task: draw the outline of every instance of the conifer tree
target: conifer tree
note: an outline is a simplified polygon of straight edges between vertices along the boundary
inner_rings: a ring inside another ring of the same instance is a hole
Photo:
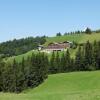
[[[0,92],[3,91],[3,75],[5,64],[2,60],[1,58],[0,61]]]
[[[55,74],[57,70],[55,67],[56,66],[55,57],[55,52],[53,51],[50,61],[50,69],[49,67],[50,73]]]
[[[100,71],[100,41],[98,41],[97,45],[98,43],[98,51],[97,62],[98,68]]]
[[[42,56],[41,60],[41,64],[42,70],[41,69],[42,75],[43,80],[47,78],[48,76],[48,58],[43,52],[42,55],[40,56]]]
[[[91,34],[92,32],[90,28],[88,28],[85,30],[86,34]]]
[[[80,45],[76,54],[75,61],[75,67],[76,65],[75,70],[79,71],[83,69],[81,68],[82,66],[82,54],[81,47]]]
[[[57,51],[55,60],[56,64],[55,65],[57,74],[59,72],[60,72],[61,63],[60,65],[61,62],[59,54],[59,52]]]
[[[61,72],[65,72],[66,68],[65,64],[66,66],[66,63],[65,54],[63,53],[61,57],[61,65],[60,70]]]
[[[17,79],[17,89],[19,92],[27,88],[27,71],[28,71],[28,69],[26,69],[26,63],[25,63],[24,57],[22,58],[22,62],[20,64],[18,64],[18,72],[19,74],[17,75],[18,79]],[[28,67],[30,67],[28,66]],[[25,69],[26,69],[26,70]]]
[[[70,69],[71,73],[73,71],[75,71],[75,62],[73,58],[71,58],[70,65]]]
[[[12,92],[17,92],[17,76],[18,72],[17,74],[18,70],[17,72],[17,66],[18,68],[17,63],[15,59],[13,60],[12,69],[12,83],[13,81],[12,86]]]
[[[35,71],[37,71],[36,68],[37,63],[36,62],[36,56],[33,52],[32,55],[29,61],[29,72],[28,79],[28,83],[27,83],[29,87],[34,87],[36,83],[35,78]]]
[[[66,63],[65,61],[65,67],[66,67],[65,71],[68,72],[71,70],[70,67],[70,62],[71,60],[69,50],[67,50],[65,54],[65,59]]]
[[[94,40],[93,47],[93,58],[92,65],[96,68],[94,69],[98,69],[98,67],[99,67],[97,62],[98,60],[97,61],[98,57],[98,55],[99,49],[98,51],[99,47],[98,49],[98,43],[95,41]]]
[[[85,45],[85,53],[84,58],[85,70],[92,70],[93,69],[91,65],[92,65],[93,57],[93,49],[92,45],[88,40],[87,43]]]

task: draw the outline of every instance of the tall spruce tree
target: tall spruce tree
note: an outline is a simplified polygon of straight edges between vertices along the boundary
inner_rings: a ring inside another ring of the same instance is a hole
[[[48,57],[44,54],[46,53],[42,53],[41,57],[42,55],[41,60],[41,66],[42,68],[41,67],[42,77],[44,81],[48,76]]]
[[[60,55],[59,57],[59,52],[57,51],[55,60],[56,64],[55,65],[57,74],[59,71],[60,73],[61,62]]]
[[[66,63],[65,54],[63,53],[61,57],[61,63],[60,72],[65,72],[66,66],[65,68]]]
[[[80,71],[82,70],[82,62],[83,58],[82,57],[82,52],[81,47],[80,45],[76,54],[75,61],[75,70]]]
[[[55,68],[56,64],[55,58],[56,56],[54,51],[53,50],[52,55],[50,59],[50,63],[49,72],[53,74],[57,73],[57,69]]]
[[[75,61],[72,57],[71,59],[70,64],[70,69],[71,73],[73,71],[75,71]]]
[[[13,73],[12,76],[13,74],[12,79],[13,77],[12,90],[13,92],[17,92],[17,76],[18,72],[17,68],[18,66],[16,60],[15,59],[13,60],[12,69]]]
[[[98,68],[100,71],[100,41],[98,41],[97,45],[98,43],[98,51],[97,62]]]
[[[36,56],[33,52],[32,55],[29,61],[28,60],[29,64],[29,69],[28,82],[28,86],[31,87],[35,87],[36,82],[35,79],[35,71],[37,71],[36,64],[37,66],[36,60]]]
[[[26,69],[26,63],[24,57],[22,58],[22,62],[20,64],[18,64],[19,67],[18,67],[19,70],[18,71],[19,71],[19,74],[17,75],[18,76],[18,80],[17,80],[17,89],[19,92],[27,88],[27,71],[28,71],[28,69]],[[28,67],[30,67],[28,66]],[[20,67],[20,68],[19,68]]]
[[[0,61],[0,92],[3,91],[3,75],[5,64],[2,60],[1,58]]]
[[[69,72],[71,70],[70,67],[70,62],[71,60],[69,50],[67,50],[65,54],[65,72]]]
[[[84,51],[85,49],[84,62],[85,66],[85,70],[92,70],[93,68],[92,64],[93,58],[93,49],[92,45],[88,40],[86,44],[85,43],[85,47]]]
[[[97,41],[94,41],[93,46],[93,58],[92,65],[96,68],[94,69],[99,69],[98,62],[97,64],[98,58],[98,52],[99,52],[98,48],[99,50]]]

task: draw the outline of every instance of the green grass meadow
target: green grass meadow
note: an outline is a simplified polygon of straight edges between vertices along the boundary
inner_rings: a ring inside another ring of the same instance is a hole
[[[49,75],[48,79],[42,84],[36,88],[34,89],[30,89],[26,90],[23,92],[19,94],[5,93],[0,93],[0,100],[100,100],[100,71],[96,71],[92,72],[79,72],[65,73],[59,74]]]
[[[92,33],[91,35],[85,34],[75,34],[71,35],[61,36],[51,37],[47,38],[47,42],[44,44],[47,45],[52,42],[58,42],[71,41],[73,42],[74,41],[78,43],[84,43],[89,40],[91,42],[95,41],[96,39],[97,41],[100,40],[100,33]]]

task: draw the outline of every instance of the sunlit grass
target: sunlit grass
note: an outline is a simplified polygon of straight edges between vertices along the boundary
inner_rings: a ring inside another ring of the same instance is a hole
[[[50,75],[46,81],[38,87],[34,89],[31,89],[27,90],[20,94],[3,93],[0,93],[0,100],[100,100],[100,71],[97,71],[93,72],[76,72],[64,74],[58,74]]]

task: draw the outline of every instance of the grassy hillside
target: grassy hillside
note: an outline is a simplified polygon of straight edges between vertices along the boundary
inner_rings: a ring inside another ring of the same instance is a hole
[[[47,45],[52,42],[62,42],[67,40],[68,41],[74,41],[78,43],[83,43],[89,40],[91,42],[95,41],[93,40],[98,40],[96,41],[100,40],[100,33],[95,33],[90,35],[84,34],[80,34],[72,35],[62,36],[58,37],[60,36],[56,37],[52,37],[46,38],[47,42],[43,45]],[[14,58],[18,61],[21,61],[23,57],[27,58],[29,55],[30,57],[33,52],[35,53],[38,51],[32,51],[34,50],[30,51],[29,52],[18,56],[12,57],[11,57],[6,61],[12,61],[13,57]],[[78,49],[70,49],[71,55],[71,57],[74,57],[77,50]]]
[[[21,61],[22,61],[23,56],[26,60],[27,58],[28,57],[32,55],[32,53],[34,53],[33,49],[32,51],[30,51],[24,54],[16,56],[10,57],[6,59],[4,59],[8,62],[14,61],[13,60],[15,57],[16,61],[20,62]]]
[[[47,38],[47,42],[44,44],[47,45],[52,42],[57,42],[70,41],[74,41],[78,43],[83,43],[89,40],[91,42],[95,41],[93,40],[98,40],[96,41],[100,40],[100,33],[94,33],[90,35],[86,34],[81,34],[71,35],[61,36],[51,37]]]
[[[31,57],[32,53],[37,53],[39,51],[34,50],[36,51],[31,50],[33,51],[30,51],[24,54],[16,56],[9,57],[4,60],[7,62],[12,62],[14,59],[14,57],[17,62],[21,62],[24,56],[25,60],[26,59],[29,57]],[[75,52],[76,54],[77,49],[70,49],[69,52],[70,50],[71,57],[75,57]],[[52,55],[52,53],[50,53],[48,54],[49,60]],[[59,52],[60,55],[64,54],[62,53],[64,52]]]
[[[78,72],[63,74],[50,75],[48,79],[41,85],[38,87],[37,88],[28,90],[23,92],[24,93],[18,94],[2,93],[0,93],[0,100],[100,100],[100,71],[96,71],[94,72]]]

